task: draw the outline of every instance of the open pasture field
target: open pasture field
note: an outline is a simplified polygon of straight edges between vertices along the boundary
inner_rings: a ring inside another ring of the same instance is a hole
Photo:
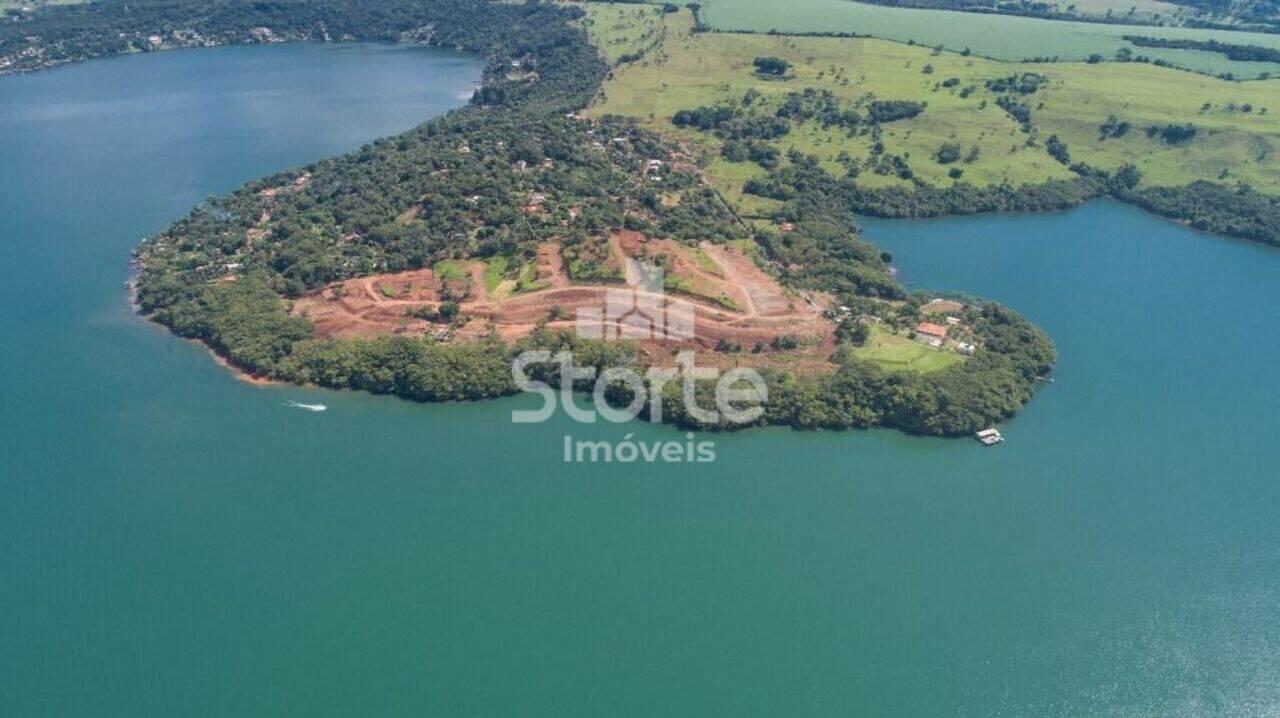
[[[962,181],[977,185],[1035,183],[1074,176],[1044,150],[1045,139],[1056,133],[1067,146],[1072,159],[1112,170],[1129,161],[1141,168],[1147,184],[1182,185],[1197,179],[1243,179],[1263,191],[1280,192],[1280,165],[1270,158],[1280,139],[1280,80],[1233,82],[1187,72],[1135,63],[1008,63],[883,40],[686,32],[691,17],[685,11],[666,20],[672,27],[660,50],[640,62],[616,69],[593,113],[631,115],[647,126],[704,148],[712,158],[708,178],[748,215],[769,206],[741,193],[743,182],[765,171],[752,162],[729,162],[718,156],[721,143],[712,133],[674,127],[670,119],[679,110],[723,103],[740,104],[746,92],[759,93],[749,112],[771,114],[792,93],[811,88],[828,91],[852,108],[866,99],[927,101],[926,109],[914,118],[881,124],[884,152],[904,157],[915,176],[937,186]],[[771,143],[784,153],[792,148],[817,156],[829,170],[842,175],[841,153],[865,162],[871,155],[872,137],[806,121]],[[1031,71],[1046,78],[1035,93],[1017,96],[1031,111],[1031,133],[996,104],[997,94],[986,87],[986,81]],[[1147,135],[1146,127],[1190,123],[1199,129],[1191,141],[1170,145]],[[753,72],[752,61],[759,56],[778,56],[792,64],[786,80],[762,79]],[[897,176],[863,170],[857,180],[865,186],[908,185]],[[1131,126],[1120,138],[1102,139],[1100,129],[1113,116]],[[935,158],[943,143],[959,145],[963,159],[943,165]]]
[[[659,42],[667,27],[662,21],[662,8],[656,5],[599,3],[590,3],[583,6],[588,12],[581,24],[591,35],[595,44],[610,63],[616,62],[624,56],[642,53]]]
[[[1221,54],[1187,50],[1137,48],[1122,38],[1126,35],[1142,35],[1165,38],[1208,40],[1280,48],[1280,35],[1182,28],[1047,20],[1015,16],[879,6],[844,0],[703,0],[703,20],[714,29],[728,31],[803,33],[848,33],[959,50],[968,48],[975,54],[1000,60],[1017,61],[1031,58],[1056,57],[1065,60],[1083,60],[1096,53],[1111,59],[1121,47],[1200,72],[1215,74],[1230,73],[1243,78],[1269,73],[1280,77],[1280,63],[1231,61]]]
[[[964,361],[961,356],[951,351],[937,349],[903,336],[891,333],[879,327],[872,327],[869,337],[865,345],[854,350],[854,354],[860,358],[875,364],[888,371],[912,371],[924,373],[939,371]]]

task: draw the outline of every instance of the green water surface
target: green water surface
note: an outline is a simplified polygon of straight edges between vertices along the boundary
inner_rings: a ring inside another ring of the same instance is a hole
[[[1280,709],[1280,444],[1275,437],[1280,381],[1280,251],[1198,234],[1118,204],[1098,203],[1067,214],[868,224],[868,236],[893,251],[905,279],[923,286],[974,291],[1008,302],[1051,331],[1062,352],[1057,377],[1005,431],[1009,442],[989,451],[968,440],[914,439],[893,432],[805,433],[771,429],[716,437],[717,462],[697,465],[564,464],[562,437],[680,439],[669,427],[510,423],[526,399],[463,405],[421,405],[358,394],[244,385],[216,366],[206,353],[131,316],[123,290],[129,249],[205,197],[255,177],[349,149],[462,103],[482,65],[456,53],[363,46],[298,46],[165,53],[109,60],[0,80],[0,518],[0,715],[7,716],[1085,716],[1274,716]],[[324,414],[290,409],[288,400],[327,403]]]

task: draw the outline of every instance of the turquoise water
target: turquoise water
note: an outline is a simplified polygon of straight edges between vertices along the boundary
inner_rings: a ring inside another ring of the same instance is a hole
[[[0,81],[0,345],[0,716],[463,715],[1265,716],[1280,710],[1280,485],[1280,442],[1274,441],[1280,314],[1274,311],[1280,252],[1197,234],[1123,206],[1101,202],[1067,214],[868,224],[868,235],[894,252],[905,279],[925,286],[971,290],[1012,303],[1055,335],[1063,356],[1056,376],[990,451],[970,442],[909,438],[893,432],[805,433],[771,429],[715,438],[718,462],[694,465],[564,465],[562,436],[679,439],[667,427],[510,424],[509,412],[533,401],[426,406],[354,394],[244,385],[217,367],[206,353],[131,317],[123,293],[128,249],[200,200],[253,177],[357,146],[461,102],[480,63],[451,53],[369,47],[289,46],[170,53],[97,62]],[[287,408],[287,400],[325,402],[323,415]]]

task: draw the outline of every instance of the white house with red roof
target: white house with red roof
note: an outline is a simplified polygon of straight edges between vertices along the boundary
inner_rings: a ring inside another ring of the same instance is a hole
[[[945,341],[948,330],[948,326],[922,321],[917,326],[915,330],[915,336],[916,340],[934,347],[941,347]]]

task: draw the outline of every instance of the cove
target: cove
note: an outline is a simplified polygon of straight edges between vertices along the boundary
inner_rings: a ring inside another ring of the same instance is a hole
[[[1062,351],[1056,377],[1007,428],[1001,448],[885,432],[809,433],[769,429],[715,437],[717,462],[685,465],[564,464],[562,438],[665,441],[681,436],[669,427],[510,423],[510,410],[534,404],[525,398],[464,405],[421,405],[359,394],[245,385],[220,368],[202,351],[132,317],[123,294],[128,250],[210,194],[398,132],[464,101],[481,62],[449,52],[368,46],[299,45],[166,53],[99,61],[0,81],[0,295],[0,713],[7,715],[869,715],[1160,715],[1265,713],[1280,703],[1273,665],[1280,650],[1279,449],[1272,440],[1280,321],[1274,307],[1280,252],[1196,233],[1119,204],[1096,203],[1065,214],[866,223],[866,237],[893,252],[905,278],[921,287],[967,290],[1008,303],[1050,331]],[[289,401],[329,405],[324,414],[291,409]]]

